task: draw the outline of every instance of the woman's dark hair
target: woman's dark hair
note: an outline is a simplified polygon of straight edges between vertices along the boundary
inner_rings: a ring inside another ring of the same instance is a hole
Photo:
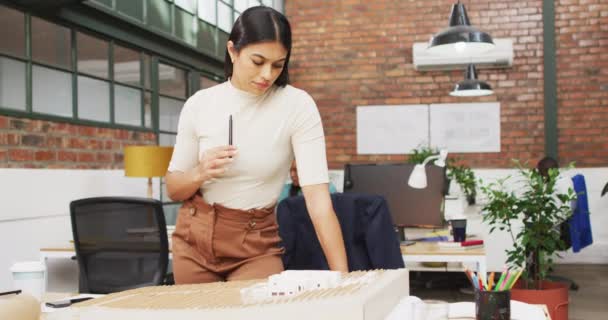
[[[541,175],[542,176],[546,179],[549,177],[548,173],[549,169],[555,169],[559,168],[559,165],[557,160],[549,156],[546,156],[537,163],[537,169]]]
[[[247,45],[261,42],[278,41],[286,48],[287,54],[283,69],[281,73],[275,82],[276,85],[283,87],[289,83],[288,66],[292,46],[290,25],[287,19],[284,15],[272,8],[263,6],[255,6],[246,10],[239,16],[235,22],[228,40],[233,42],[235,48],[238,52]],[[226,51],[224,69],[226,78],[231,77],[233,72],[233,65],[227,49]]]

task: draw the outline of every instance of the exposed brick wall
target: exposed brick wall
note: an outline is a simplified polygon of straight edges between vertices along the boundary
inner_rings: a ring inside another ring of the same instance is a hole
[[[155,134],[128,130],[102,128],[64,123],[0,116],[0,168],[60,168],[83,169],[117,169],[123,167],[123,148],[128,145],[155,143]]]
[[[563,162],[576,161],[576,165],[605,166],[608,162],[608,2],[604,0],[560,0],[556,10],[556,37],[558,72],[558,103],[559,153]]]
[[[293,56],[290,69],[294,85],[308,91],[315,99],[321,111],[327,136],[328,158],[331,168],[341,168],[345,162],[369,162],[400,161],[406,159],[406,155],[356,155],[356,106],[371,105],[417,104],[497,101],[501,103],[501,153],[457,154],[473,167],[512,167],[511,158],[534,163],[544,155],[543,46],[542,1],[496,0],[464,1],[472,24],[496,38],[514,38],[514,64],[511,69],[479,70],[479,78],[490,83],[495,91],[495,95],[478,98],[455,98],[448,95],[454,84],[463,78],[463,71],[442,71],[420,72],[414,70],[412,63],[412,43],[429,41],[432,34],[446,27],[452,0],[378,0],[370,1],[348,0],[286,0],[286,12],[292,24],[294,40]],[[576,160],[578,165],[608,165],[607,138],[596,139],[598,135],[607,133],[605,127],[608,122],[608,109],[604,108],[607,87],[608,11],[605,4],[599,5],[603,0],[587,1],[565,1],[556,1],[559,56],[558,64],[593,60],[593,68],[581,68],[581,63],[566,67],[559,65],[560,151],[563,159]],[[603,129],[588,131],[574,129],[577,112],[591,109],[593,114],[577,115],[603,124]],[[584,95],[568,91],[566,78],[578,81],[577,87],[589,90]],[[579,33],[579,25],[595,31],[585,36]],[[585,77],[592,72],[594,81],[591,85]],[[576,16],[579,24],[573,25],[569,16]],[[577,53],[594,52],[592,58]],[[573,150],[585,150],[586,154],[573,153]],[[577,51],[582,44],[589,51]],[[575,47],[570,49],[564,47],[564,42]],[[588,106],[591,97],[597,102]]]

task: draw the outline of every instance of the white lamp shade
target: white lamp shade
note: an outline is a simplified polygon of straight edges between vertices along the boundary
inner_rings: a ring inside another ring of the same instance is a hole
[[[425,166],[421,164],[417,164],[410,175],[408,182],[408,185],[413,188],[418,189],[423,189],[427,187],[427,179],[425,170]]]

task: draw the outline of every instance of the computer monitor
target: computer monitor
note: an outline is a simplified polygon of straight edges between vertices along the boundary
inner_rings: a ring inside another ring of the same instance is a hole
[[[425,189],[415,189],[407,185],[408,179],[415,165],[406,163],[398,163],[396,164],[346,164],[344,174],[344,192],[352,192],[381,195],[385,198],[392,216],[393,223],[398,227],[413,227],[432,228],[443,227],[444,221],[442,206],[446,181],[444,168],[433,165],[426,165],[427,185]]]

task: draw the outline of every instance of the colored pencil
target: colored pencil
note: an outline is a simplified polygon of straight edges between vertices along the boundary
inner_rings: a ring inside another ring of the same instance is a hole
[[[504,268],[502,273],[499,279],[496,284],[494,291],[499,291],[500,286],[504,280],[505,276],[506,276],[507,270],[508,269]]]
[[[501,291],[505,290],[506,285],[509,279],[509,278],[513,276],[513,272],[507,269],[506,276],[501,284],[499,291]]]
[[[511,277],[514,279],[508,284],[507,289],[507,290],[511,290],[511,289],[516,283],[519,278],[523,272],[523,269],[520,269],[514,277]]]
[[[494,285],[494,278],[495,274],[493,271],[490,275],[488,282],[488,291],[492,290],[492,286]]]
[[[481,273],[478,273],[478,277],[480,285],[480,290],[487,290],[486,285],[487,287],[486,278],[485,280],[486,275]]]
[[[474,287],[477,289],[479,289],[478,284],[479,286],[478,282],[477,277],[473,272],[472,276]]]
[[[469,280],[469,281],[473,282],[470,271],[468,268],[465,268],[465,274]]]

